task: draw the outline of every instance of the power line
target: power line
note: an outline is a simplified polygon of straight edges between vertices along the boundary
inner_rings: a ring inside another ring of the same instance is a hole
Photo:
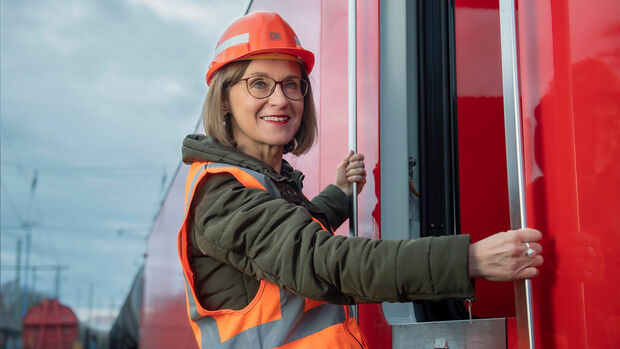
[[[8,192],[4,186],[3,182],[0,179],[0,185],[2,189],[0,192],[0,194],[4,194],[10,206],[13,210],[21,225],[22,223],[23,225],[23,220],[19,211],[11,198],[8,193]]]
[[[109,231],[121,235],[127,233],[135,234],[141,231],[148,231],[150,228],[147,226],[135,227],[117,228],[90,226],[63,226],[45,225],[33,224],[30,226],[35,227],[39,230],[58,231],[58,230],[75,232],[76,231],[82,232],[87,231]],[[0,229],[4,231],[9,231],[22,230],[25,228],[15,225],[17,226],[4,226],[0,227]]]
[[[55,270],[58,268],[62,268],[60,269],[65,270],[69,268],[67,265],[32,265],[29,267],[33,268],[37,268],[37,270]],[[18,268],[22,269],[26,267],[19,265],[0,265],[1,270],[2,269],[14,269]]]
[[[10,141],[8,135],[3,131],[5,130],[1,127],[0,126],[0,131],[2,134],[2,138],[10,149],[14,156],[16,165],[22,174],[23,175],[25,175],[23,169],[25,168],[21,162],[19,161],[19,157],[17,154],[17,152]]]
[[[30,292],[34,291],[34,287],[36,279],[36,272],[40,271],[51,270],[55,272],[55,276],[54,287],[55,292],[54,295],[56,299],[59,299],[60,294],[61,278],[61,273],[69,269],[69,266],[65,265],[32,265],[28,267],[32,270],[31,290]],[[0,266],[1,269],[7,268],[16,269],[27,268],[18,264],[14,266],[8,265],[4,265]]]
[[[0,163],[3,167],[14,168],[21,172],[25,169],[42,172],[47,174],[70,175],[98,174],[103,175],[108,175],[112,174],[119,175],[138,175],[161,176],[161,166],[78,166],[60,166],[34,167],[24,166],[19,163],[4,161]]]
[[[36,186],[38,182],[38,174],[36,170],[34,170],[33,177],[30,184],[31,192],[31,199],[29,203],[28,213],[28,217],[30,217],[30,212],[34,206],[38,213],[40,219],[42,216],[41,208],[36,200],[33,200],[33,191]],[[10,205],[21,224],[24,224],[24,221],[9,193],[2,180],[0,180],[0,184],[2,189],[0,192],[5,194],[6,199],[8,200]],[[23,169],[19,169],[22,174],[24,173]],[[26,176],[22,176],[22,178],[26,178]]]

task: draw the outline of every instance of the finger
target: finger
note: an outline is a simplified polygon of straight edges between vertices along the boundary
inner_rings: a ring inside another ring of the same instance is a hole
[[[533,267],[528,267],[521,270],[515,275],[515,279],[530,279],[535,277],[539,274],[539,270],[537,268]]]
[[[539,255],[542,251],[542,247],[540,244],[533,242],[529,242],[527,243],[519,243],[520,247],[520,248],[517,249],[521,252],[518,254],[524,255],[529,258],[534,257],[532,256]],[[533,255],[532,253],[529,257],[527,254],[530,248],[531,249],[533,250]]]
[[[346,169],[350,161],[351,156],[353,155],[353,151],[351,149],[338,165],[337,167],[342,169]]]
[[[363,176],[350,176],[352,177],[348,177],[347,180],[349,183],[353,183],[364,184],[366,183],[366,178]]]
[[[352,155],[350,161],[363,161],[365,157],[364,156],[364,155],[360,153],[356,153]],[[352,153],[352,150],[351,151]]]
[[[537,267],[542,265],[544,261],[544,259],[542,255],[537,255],[534,259],[532,266]]]
[[[359,184],[365,184],[366,182],[366,178],[365,176],[355,175],[354,176],[350,176],[348,177],[348,181],[352,183],[353,182],[355,182]]]
[[[520,229],[515,231],[516,233],[519,237],[522,242],[533,242],[538,241],[542,239],[542,233],[539,231],[535,229],[531,228],[523,228],[525,229]]]
[[[543,262],[543,256],[538,254],[535,254],[529,257],[525,256],[526,255],[521,256],[518,263],[523,266],[538,266],[542,264]]]
[[[364,162],[362,161],[353,161],[352,163],[351,161],[347,167],[347,169],[358,168],[364,168],[365,166]]]
[[[350,174],[352,175],[348,175],[347,178],[348,181],[352,181],[354,180],[359,181],[359,179],[363,179],[365,182],[366,178],[365,174]]]
[[[537,255],[538,254],[542,253],[543,249],[541,244],[534,242],[530,242],[530,248],[534,249]]]
[[[355,175],[366,175],[366,172],[364,168],[355,168],[347,171],[346,175],[348,176]]]

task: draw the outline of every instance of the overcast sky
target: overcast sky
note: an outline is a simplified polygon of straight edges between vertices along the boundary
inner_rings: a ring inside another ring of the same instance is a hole
[[[206,89],[204,78],[217,38],[226,26],[245,11],[247,0],[177,0],[35,1],[1,0],[0,74],[1,150],[1,282],[14,281],[18,239],[25,240],[24,222],[33,222],[31,264],[37,266],[68,266],[62,275],[60,300],[83,316],[87,313],[89,285],[93,284],[95,305],[101,315],[112,317],[122,304],[145,253],[145,238],[170,180],[179,163],[182,138],[196,127]],[[41,292],[54,293],[54,272],[39,268],[34,287]],[[33,177],[36,172],[37,180],[33,190]]]

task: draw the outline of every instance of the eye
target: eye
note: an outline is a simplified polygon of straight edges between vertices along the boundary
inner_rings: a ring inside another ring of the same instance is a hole
[[[264,89],[268,87],[268,83],[262,78],[256,78],[248,80],[248,85],[249,83],[250,88],[255,89]]]
[[[287,80],[283,82],[284,85],[287,90],[298,90],[299,88],[299,83],[295,80]]]

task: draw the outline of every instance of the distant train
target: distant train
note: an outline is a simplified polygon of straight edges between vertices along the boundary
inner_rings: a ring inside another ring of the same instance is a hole
[[[371,348],[432,348],[438,346],[453,348],[611,348],[620,344],[620,143],[620,1],[557,0],[517,1],[517,7],[491,0],[357,0],[357,148],[372,171],[358,202],[359,235],[370,238],[395,239],[466,233],[474,241],[524,223],[542,231],[545,262],[538,277],[530,282],[506,283],[476,281],[476,299],[472,307],[474,318],[470,322],[465,304],[454,301],[359,305],[359,324]],[[318,57],[311,77],[319,114],[319,141],[308,155],[287,160],[307,175],[303,190],[310,198],[332,181],[334,167],[348,148],[347,87],[347,1],[303,1],[256,0],[249,3],[247,12],[262,10],[277,11],[293,26],[304,45]],[[144,275],[139,344],[145,348],[196,348],[186,312],[184,282],[177,254],[176,236],[182,219],[186,165],[180,165],[149,237]],[[512,68],[508,63],[513,48],[517,48]],[[505,36],[516,27],[516,36]],[[347,235],[346,227],[336,233]]]
[[[73,349],[78,343],[78,320],[74,312],[68,307],[59,303],[57,299],[44,299],[42,302],[29,308],[23,320],[22,341],[22,349]]]

